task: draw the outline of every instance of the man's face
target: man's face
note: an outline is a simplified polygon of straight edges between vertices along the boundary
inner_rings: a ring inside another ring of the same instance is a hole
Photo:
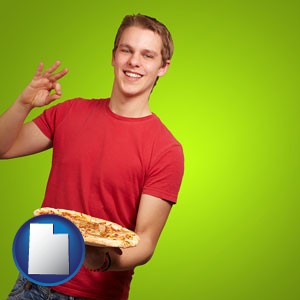
[[[166,72],[169,65],[169,60],[164,67],[162,64],[162,57],[161,53],[162,45],[162,41],[160,36],[150,30],[134,26],[132,26],[124,30],[120,39],[117,49],[113,55],[112,64],[114,67],[115,80],[114,87],[120,93],[127,97],[140,96],[144,96],[148,98],[154,84],[156,80],[157,76],[163,76]]]

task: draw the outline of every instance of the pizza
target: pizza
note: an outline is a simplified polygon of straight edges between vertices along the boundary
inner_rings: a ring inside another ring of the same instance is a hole
[[[34,216],[49,214],[53,214],[61,216],[66,218],[76,225],[82,235],[86,245],[108,247],[114,247],[127,248],[136,246],[139,242],[139,238],[137,234],[129,229],[125,228],[118,224],[102,219],[98,218],[79,212],[72,210],[49,208],[51,207],[43,207],[34,211]]]

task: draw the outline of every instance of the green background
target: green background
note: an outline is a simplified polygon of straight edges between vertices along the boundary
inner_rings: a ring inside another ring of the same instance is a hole
[[[168,74],[159,81],[151,99],[151,107],[183,145],[185,154],[185,174],[178,201],[163,232],[154,257],[147,265],[137,268],[132,285],[130,299],[269,300],[287,300],[300,299],[299,270],[299,197],[300,193],[299,158],[299,38],[300,34],[299,1],[195,1],[146,1],[142,0],[134,1],[37,1],[1,1],[0,14],[1,58],[0,79],[0,111],[4,112],[31,79],[39,62],[43,61],[48,66],[58,59],[71,71],[62,81],[63,95],[60,101],[79,96],[89,98],[110,96],[113,77],[111,54],[115,33],[124,15],[138,12],[156,17],[169,27],[175,42],[175,53]],[[5,299],[13,284],[17,274],[11,251],[14,236],[20,226],[32,216],[32,211],[41,205],[51,162],[51,150],[34,156],[0,162],[1,218],[0,299]],[[42,111],[38,109],[30,114],[30,119]]]

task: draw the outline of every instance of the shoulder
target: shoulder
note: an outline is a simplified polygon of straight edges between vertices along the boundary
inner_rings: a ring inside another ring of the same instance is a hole
[[[51,107],[46,109],[43,114],[49,117],[57,119],[65,119],[67,116],[72,115],[72,116],[76,115],[81,116],[79,115],[84,115],[91,111],[95,110],[96,108],[100,109],[105,106],[106,100],[107,99],[91,99],[77,98],[73,98],[75,99],[70,99],[60,103],[56,104]]]
[[[73,98],[60,103],[56,104],[51,107],[46,109],[37,117],[33,120],[38,127],[43,128],[52,129],[52,131],[59,126],[64,123],[73,123],[77,120],[78,121],[82,121],[89,116],[91,111],[96,111],[96,107],[100,107],[105,105],[107,99],[93,99]]]
[[[155,115],[155,126],[154,133],[155,137],[152,158],[152,163],[154,164],[161,161],[161,159],[167,160],[173,163],[176,161],[182,164],[184,159],[184,155],[182,145],[172,133],[166,125]]]
[[[155,127],[157,139],[157,143],[158,143],[160,147],[163,143],[164,144],[168,146],[176,146],[182,148],[181,144],[173,134],[169,128],[164,124],[158,116],[154,115]]]
[[[60,109],[64,109],[77,108],[84,109],[86,108],[98,106],[98,107],[105,106],[105,105],[108,101],[108,99],[94,99],[76,98],[72,98],[74,99],[70,99],[63,102],[55,105],[53,108]]]

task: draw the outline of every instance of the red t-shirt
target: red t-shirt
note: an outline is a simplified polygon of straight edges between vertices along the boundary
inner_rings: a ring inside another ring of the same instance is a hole
[[[176,202],[183,174],[183,154],[181,146],[162,123],[157,116],[153,114],[142,118],[127,118],[115,114],[108,108],[109,99],[94,100],[73,99],[47,109],[33,121],[47,137],[53,141],[53,160],[44,200],[42,206],[75,210],[115,222],[134,231],[140,198],[142,194],[147,194],[161,198],[174,203]],[[58,291],[69,295],[94,299],[127,299],[133,271],[94,273],[82,268],[76,276],[66,283],[54,288]]]

